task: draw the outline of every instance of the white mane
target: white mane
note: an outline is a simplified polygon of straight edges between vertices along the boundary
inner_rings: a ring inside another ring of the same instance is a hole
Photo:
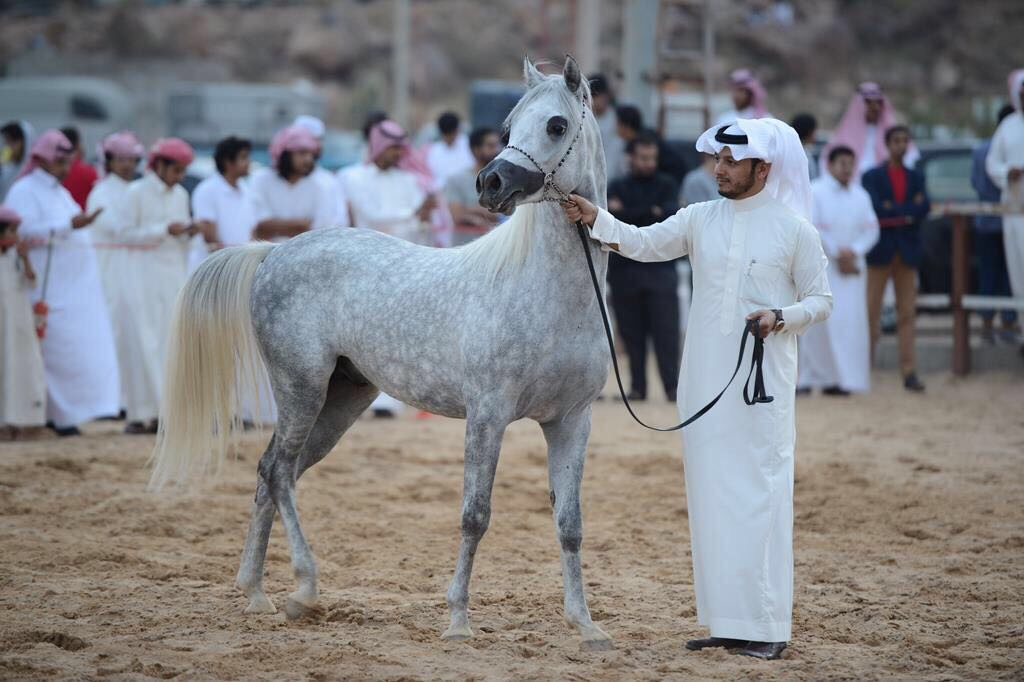
[[[517,206],[511,217],[506,221],[485,235],[468,244],[455,249],[462,264],[469,269],[483,273],[491,283],[501,271],[507,267],[518,269],[525,263],[534,239],[534,223],[537,204],[530,203]]]

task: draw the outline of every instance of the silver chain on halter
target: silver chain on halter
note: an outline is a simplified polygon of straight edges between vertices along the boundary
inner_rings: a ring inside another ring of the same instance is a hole
[[[569,200],[569,195],[560,188],[555,181],[555,175],[570,155],[582,132],[586,118],[587,108],[585,103],[582,108],[581,121],[576,134],[553,170],[547,172],[529,152],[517,146],[509,144],[505,148],[519,152],[527,158],[544,176],[543,192],[541,201],[550,202],[560,202]],[[553,192],[558,196],[549,196],[549,191]]]

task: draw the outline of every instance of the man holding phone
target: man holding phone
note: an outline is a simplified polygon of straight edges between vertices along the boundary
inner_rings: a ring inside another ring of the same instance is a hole
[[[125,214],[127,219],[117,247],[129,249],[130,254],[120,279],[125,289],[125,301],[133,322],[119,338],[119,351],[126,374],[122,379],[122,398],[128,421],[126,433],[156,433],[169,328],[177,295],[187,278],[187,260],[191,237],[198,234],[213,238],[214,226],[207,221],[193,222],[190,216],[188,192],[179,184],[194,156],[188,143],[176,138],[165,138],[157,141],[150,150],[146,174],[129,186]]]

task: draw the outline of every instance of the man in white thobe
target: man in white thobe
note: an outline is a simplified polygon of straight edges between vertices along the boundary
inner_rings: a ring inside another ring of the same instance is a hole
[[[444,113],[438,118],[437,125],[440,139],[430,144],[427,153],[427,162],[434,180],[434,189],[443,190],[451,176],[462,172],[473,166],[474,160],[467,136],[460,132],[460,118],[453,112],[449,111]]]
[[[219,140],[214,151],[214,160],[217,171],[200,182],[192,193],[191,202],[193,220],[206,225],[210,240],[203,239],[199,236],[193,238],[193,250],[190,254],[190,270],[194,270],[210,250],[239,245],[252,241],[256,223],[252,202],[243,181],[249,174],[251,141],[233,136]],[[195,242],[199,242],[198,258]]]
[[[766,109],[767,94],[765,88],[749,69],[741,68],[731,72],[729,77],[730,93],[735,109],[723,113],[718,120],[718,125],[729,124],[738,119],[752,119],[763,118],[772,116]]]
[[[680,416],[689,416],[711,400],[736,367],[736,353],[748,319],[756,319],[763,335],[775,331],[765,342],[764,380],[774,402],[747,406],[734,385],[711,411],[682,432],[698,622],[710,628],[710,638],[688,641],[687,649],[724,647],[745,655],[768,659],[779,658],[791,635],[793,575],[792,524],[795,383],[797,376],[797,334],[828,317],[831,305],[825,258],[817,232],[810,222],[811,199],[806,155],[794,130],[776,119],[740,120],[731,125],[711,128],[698,139],[697,151],[717,155],[716,178],[722,199],[688,206],[664,221],[641,229],[628,225],[576,195],[563,206],[569,219],[592,225],[591,235],[628,258],[644,261],[665,261],[689,255],[693,270],[693,299],[679,382],[678,401]]]
[[[0,204],[0,441],[42,438],[46,411],[46,388],[44,368],[31,307],[27,294],[33,289],[37,278],[27,256],[26,245],[18,240],[17,231],[21,219],[17,213]]]
[[[1015,297],[1024,297],[1024,144],[1024,68],[1011,73],[1009,77],[1010,98],[1016,111],[1001,122],[994,135],[986,161],[986,171],[993,183],[1001,189],[1003,205],[1010,211],[1003,217],[1003,238],[1011,289]]]
[[[299,115],[292,124],[305,129],[317,140],[318,148],[314,156],[314,168],[311,174],[313,179],[333,201],[330,203],[332,215],[329,219],[325,219],[329,227],[347,227],[351,225],[347,196],[344,185],[335,174],[323,166],[320,162],[326,136],[326,127],[322,119],[309,115]]]
[[[405,132],[395,121],[385,120],[375,125],[371,130],[369,139],[368,162],[349,172],[346,179],[355,226],[374,229],[414,243],[430,243],[430,213],[436,204],[435,200],[422,186],[416,174],[406,164],[412,151]]]
[[[125,337],[134,333],[135,320],[126,300],[134,296],[134,281],[124,279],[133,271],[134,245],[120,242],[119,237],[130,226],[131,221],[126,212],[129,185],[135,178],[139,161],[146,151],[132,132],[119,132],[106,137],[101,143],[104,160],[105,175],[91,190],[87,198],[86,211],[93,212],[102,209],[92,226],[93,244],[96,249],[96,257],[118,356],[125,343]],[[123,383],[128,375],[122,361],[120,375]],[[125,404],[122,392],[119,404],[123,410]]]
[[[330,194],[326,185],[312,178],[316,165],[316,156],[320,148],[319,142],[307,129],[300,126],[291,126],[277,132],[270,145],[272,167],[262,169],[254,174],[249,184],[250,193],[257,222],[254,235],[259,239],[281,242],[311,229],[331,227],[336,213],[335,197]]]
[[[608,177],[609,181],[618,176],[620,170],[626,166],[625,155],[625,144],[622,138],[617,134],[618,124],[614,94],[606,77],[602,74],[595,74],[589,78],[591,98],[591,109],[600,129],[603,148],[604,148],[606,169],[609,169]]]
[[[856,169],[855,154],[849,147],[839,146],[831,150],[827,173],[812,183],[813,221],[819,232],[824,250],[829,259],[828,278],[834,301],[833,313],[823,324],[812,326],[799,343],[799,386],[803,389],[821,388],[826,395],[845,396],[852,392],[868,392],[870,385],[870,339],[867,303],[865,255],[879,239],[879,225],[869,193],[854,181]]]
[[[98,218],[99,212],[83,213],[61,182],[69,167],[73,148],[65,136],[57,130],[48,130],[33,143],[28,162],[6,196],[6,206],[21,216],[20,236],[33,244],[28,257],[37,275],[31,301],[44,303],[48,310],[42,348],[47,387],[47,418],[60,436],[80,435],[77,425],[98,417],[116,415],[119,410],[118,369],[111,327],[88,228]]]
[[[122,388],[128,422],[125,433],[134,434],[156,433],[163,385],[163,375],[171,321],[177,296],[186,279],[190,238],[200,232],[200,226],[190,220],[188,192],[179,184],[193,158],[192,147],[178,138],[166,138],[157,141],[150,150],[147,173],[129,186],[125,210],[127,220],[117,237],[120,242],[131,245],[131,257],[120,282],[127,290],[122,300],[123,309],[117,316],[126,321],[118,351],[123,375]]]

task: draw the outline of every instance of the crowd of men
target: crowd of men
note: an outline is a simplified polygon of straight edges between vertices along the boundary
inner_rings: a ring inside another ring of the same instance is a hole
[[[79,425],[98,418],[124,417],[126,434],[152,434],[157,430],[168,332],[177,295],[190,272],[213,250],[254,240],[283,241],[312,229],[358,225],[418,243],[441,247],[464,243],[492,229],[498,220],[475,203],[475,174],[499,152],[498,131],[484,128],[462,135],[458,116],[446,112],[438,122],[440,139],[425,149],[414,149],[404,129],[379,111],[367,119],[365,161],[333,173],[319,163],[325,129],[321,120],[303,115],[274,136],[269,146],[270,166],[250,172],[251,141],[232,136],[219,140],[213,154],[216,171],[188,193],[181,184],[195,155],[190,145],[177,137],[156,140],[147,151],[131,131],[111,134],[100,142],[101,170],[87,164],[75,129],[48,130],[37,136],[27,122],[13,122],[3,127],[5,158],[0,170],[0,374],[0,438],[44,437],[51,430],[60,436],[79,435]],[[372,406],[376,416],[393,416],[402,405],[384,395]]]
[[[829,275],[835,307],[828,321],[809,329],[800,342],[798,395],[817,390],[831,397],[869,390],[872,358],[881,333],[883,308],[888,295],[895,299],[900,371],[906,390],[921,393],[925,388],[917,372],[915,353],[916,291],[923,257],[921,227],[931,208],[923,175],[913,167],[920,157],[907,126],[899,124],[895,109],[878,84],[865,81],[859,87],[815,162],[817,122],[810,113],[798,113],[790,122],[804,146],[813,193],[813,219],[830,262]],[[625,223],[646,227],[660,222],[682,207],[719,198],[714,157],[704,154],[699,165],[680,177],[678,156],[652,131],[645,128],[638,108],[622,104],[615,109],[615,137],[604,137],[610,180],[608,192],[609,212]],[[653,345],[658,371],[667,399],[675,400],[676,374],[668,368],[679,366],[678,324],[679,320],[679,276],[688,276],[688,268],[667,263],[640,263],[611,254],[609,280],[618,329],[630,359],[631,401],[647,398],[646,353]],[[980,199],[1021,207],[1024,130],[1021,102],[1024,70],[1010,75],[1009,91],[1011,103],[1000,111],[998,132],[975,151],[972,181]],[[1015,275],[1024,280],[1024,230],[1021,217],[989,215],[976,219],[980,295],[1024,295],[1024,281],[1012,285]],[[750,70],[740,68],[729,76],[734,107],[717,122],[723,127],[738,119],[772,118],[766,108],[767,92]],[[981,311],[987,342],[1019,343],[1020,331],[1014,311],[1001,311],[1001,328],[994,330],[994,311]],[[594,110],[606,135],[611,97],[603,77],[594,81]]]
[[[321,120],[303,115],[272,137],[269,166],[250,173],[251,142],[231,135],[214,148],[215,173],[200,182],[191,195],[180,185],[195,154],[186,141],[165,137],[146,149],[130,131],[111,134],[100,143],[101,170],[88,165],[75,129],[49,130],[37,136],[25,121],[3,125],[4,154],[0,168],[0,369],[0,428],[6,437],[34,437],[47,425],[59,435],[77,435],[80,423],[122,414],[128,433],[154,433],[157,427],[167,332],[177,293],[189,274],[212,250],[257,239],[281,242],[312,229],[358,225],[421,244],[443,247],[463,245],[494,228],[503,219],[478,206],[475,176],[501,150],[499,131],[483,127],[463,135],[458,116],[448,111],[437,120],[438,141],[415,150],[406,131],[382,112],[373,112],[364,126],[365,159],[334,174],[319,163],[325,130]],[[917,275],[922,256],[920,227],[930,208],[923,177],[912,167],[919,153],[878,84],[860,84],[816,163],[812,152],[818,126],[813,116],[799,113],[791,122],[804,147],[813,184],[813,219],[830,262],[828,274],[836,308],[826,323],[811,328],[801,342],[799,393],[819,389],[828,396],[866,391],[887,287],[895,293],[901,374],[907,390],[924,391],[913,357]],[[645,123],[638,107],[616,103],[606,78],[591,79],[592,108],[603,137],[609,179],[608,210],[625,223],[644,227],[663,221],[684,206],[720,198],[712,154],[689,171],[680,155]],[[632,399],[646,399],[646,352],[652,343],[665,396],[674,401],[680,357],[680,276],[688,273],[676,263],[640,263],[612,254],[609,266],[610,297],[630,366]],[[1024,70],[1010,75],[1010,105],[1002,112],[996,136],[976,150],[973,181],[982,200],[1020,203],[1024,194],[1024,117],[1021,112]],[[1024,216],[986,217],[976,221],[981,294],[1024,296]],[[734,107],[718,123],[769,117],[766,90],[750,70],[740,68],[729,76]],[[1017,343],[1019,331],[1014,313],[1003,310],[997,332],[992,311],[983,312],[986,339]],[[377,416],[393,416],[401,405],[384,395],[372,407]]]

